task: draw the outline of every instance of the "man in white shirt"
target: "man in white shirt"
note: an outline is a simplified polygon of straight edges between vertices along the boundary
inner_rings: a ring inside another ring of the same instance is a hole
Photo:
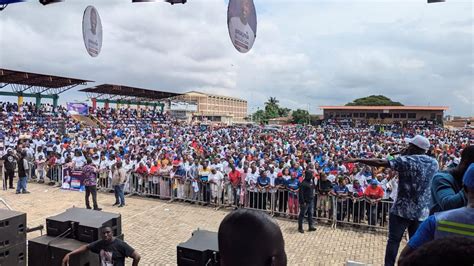
[[[258,178],[259,174],[255,165],[256,164],[252,164],[252,165],[248,171],[247,175],[245,180],[247,184],[247,189],[249,197],[249,207],[252,208],[257,208],[258,189],[257,186]]]
[[[86,164],[86,160],[82,154],[83,153],[79,150],[76,150],[75,155],[72,159],[73,163],[73,167],[76,169],[80,169]]]
[[[224,177],[222,173],[214,168],[211,168],[211,172],[209,175],[209,181],[211,188],[211,196],[215,204],[217,204],[221,202],[222,190],[222,184]]]

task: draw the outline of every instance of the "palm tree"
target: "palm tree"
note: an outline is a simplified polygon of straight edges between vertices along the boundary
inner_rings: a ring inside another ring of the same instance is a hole
[[[264,104],[267,105],[278,105],[279,101],[275,98],[277,97],[270,97],[266,103]]]

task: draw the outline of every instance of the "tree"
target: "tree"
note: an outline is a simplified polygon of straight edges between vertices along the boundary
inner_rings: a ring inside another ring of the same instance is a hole
[[[300,124],[310,123],[309,122],[310,116],[307,110],[298,109],[292,112],[293,122],[293,123]]]
[[[258,110],[252,115],[252,119],[254,122],[261,123],[265,123],[269,120],[266,117],[266,115],[264,110]]]
[[[404,105],[399,102],[395,102],[393,101],[389,98],[385,96],[381,95],[372,95],[370,96],[356,99],[352,102],[347,103],[346,106],[402,106]]]
[[[274,97],[270,97],[268,101],[265,104],[265,108],[266,118],[274,118],[279,117],[280,109],[279,104],[278,106],[279,101]]]
[[[292,109],[286,108],[280,108],[279,111],[279,117],[286,117],[290,114],[291,110]]]

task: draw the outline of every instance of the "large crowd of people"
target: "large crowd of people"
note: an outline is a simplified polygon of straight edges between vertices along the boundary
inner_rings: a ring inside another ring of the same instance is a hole
[[[27,104],[20,108],[16,104],[0,103],[0,121],[3,121],[0,137],[3,141],[5,157],[13,154],[16,161],[27,160],[33,169],[31,178],[41,181],[48,177],[55,166],[84,169],[94,174],[85,180],[86,186],[98,186],[104,188],[113,188],[116,192],[116,206],[125,206],[124,191],[173,198],[210,205],[220,204],[271,211],[274,215],[297,219],[300,207],[304,208],[305,213],[311,212],[318,217],[356,224],[364,223],[370,226],[385,225],[391,204],[397,199],[402,163],[395,160],[408,144],[405,139],[423,135],[429,143],[425,154],[437,163],[435,171],[454,168],[460,164],[462,151],[474,143],[471,132],[463,130],[448,130],[430,123],[395,124],[382,126],[361,125],[354,127],[342,127],[333,123],[328,123],[321,127],[295,125],[282,127],[210,125],[179,124],[168,116],[152,109],[100,108],[90,113],[105,127],[85,126],[70,117],[64,107],[59,107],[55,111],[49,104],[38,108],[33,104]],[[368,159],[392,161],[393,164],[365,166],[357,162],[364,162]],[[314,189],[313,197],[299,188],[308,186]],[[20,193],[26,191],[26,185],[21,181]],[[300,231],[304,214],[300,217]],[[57,125],[60,120],[64,128]],[[358,157],[361,161],[351,160]]]

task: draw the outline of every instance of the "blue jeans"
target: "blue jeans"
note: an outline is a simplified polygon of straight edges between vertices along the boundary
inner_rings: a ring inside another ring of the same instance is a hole
[[[310,228],[313,227],[313,222],[314,204],[314,200],[311,200],[311,202],[302,204],[300,204],[300,212],[298,218],[298,225],[301,230],[303,227],[303,222],[305,214],[307,214],[307,220]]]
[[[385,266],[391,266],[395,265],[395,261],[397,256],[400,242],[407,227],[410,238],[414,235],[420,223],[418,220],[411,220],[398,216],[394,214],[390,213],[389,218],[389,233],[385,256]]]
[[[118,204],[123,205],[125,204],[124,193],[124,184],[120,184],[122,185],[115,185],[114,188],[116,203],[120,203]]]
[[[26,176],[24,177],[19,177],[17,185],[16,193],[25,192],[28,190],[26,190],[27,182],[27,178]]]

